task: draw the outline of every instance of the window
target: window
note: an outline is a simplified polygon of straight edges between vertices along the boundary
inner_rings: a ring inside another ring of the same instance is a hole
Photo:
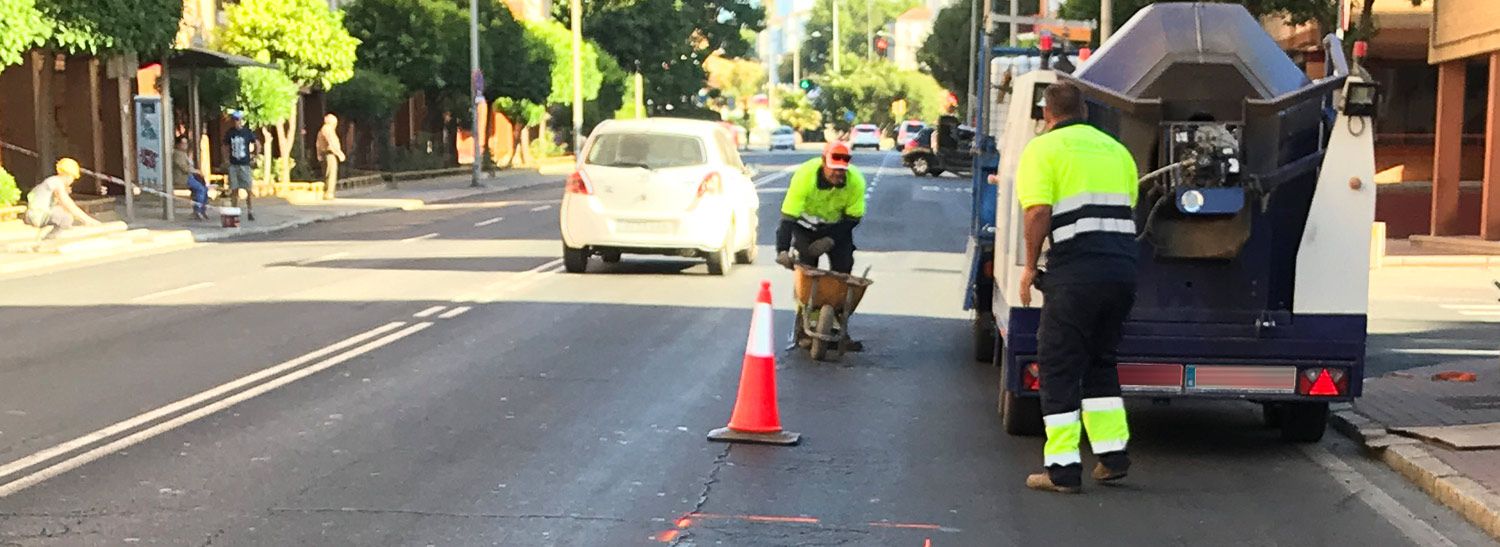
[[[707,162],[702,143],[692,136],[645,133],[611,133],[600,135],[589,147],[586,164],[610,167],[638,167],[650,169],[659,169],[702,165]]]
[[[715,135],[718,145],[721,151],[723,163],[729,167],[738,170],[743,170],[744,168],[732,139],[727,135],[727,131],[717,131]]]

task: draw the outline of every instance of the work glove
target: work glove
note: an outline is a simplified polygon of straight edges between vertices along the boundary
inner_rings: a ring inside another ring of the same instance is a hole
[[[794,269],[794,262],[788,251],[779,251],[775,259],[775,262],[780,265],[789,270]]]

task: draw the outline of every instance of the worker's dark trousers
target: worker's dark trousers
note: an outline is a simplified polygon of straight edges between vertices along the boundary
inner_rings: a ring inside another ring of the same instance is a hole
[[[1081,485],[1082,467],[1078,457],[1078,432],[1087,428],[1090,441],[1101,463],[1113,470],[1125,471],[1130,463],[1123,446],[1127,438],[1117,365],[1117,350],[1122,334],[1122,326],[1134,305],[1135,285],[1122,283],[1066,284],[1045,287],[1045,298],[1039,326],[1039,365],[1041,408],[1048,425],[1047,469],[1055,485]],[[1103,439],[1105,432],[1116,438]],[[1090,412],[1099,408],[1108,408],[1100,412]],[[1084,407],[1080,424],[1080,407]],[[1066,448],[1071,441],[1071,454]]]
[[[830,270],[841,273],[851,273],[854,263],[854,255],[855,247],[852,235],[852,227],[846,228],[839,225],[835,225],[816,230],[798,224],[791,223],[792,237],[792,246],[798,251],[798,260],[804,265],[817,268],[819,264],[819,257],[810,255],[807,250],[808,246],[819,239],[826,237],[832,238],[835,243],[833,247],[826,255],[829,260]]]

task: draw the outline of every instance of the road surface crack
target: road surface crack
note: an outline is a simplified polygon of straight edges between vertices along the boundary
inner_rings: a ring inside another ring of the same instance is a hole
[[[426,517],[507,520],[560,520],[626,522],[624,518],[605,516],[573,514],[518,514],[496,513],[471,513],[354,507],[326,508],[271,508],[270,513],[327,514],[331,513],[369,515],[404,515]]]
[[[715,458],[712,468],[703,483],[700,495],[689,515],[701,513],[706,505],[713,486],[719,481],[719,474],[725,466],[733,445],[727,443],[722,452]],[[675,537],[670,545],[676,547],[681,545],[692,536],[692,529],[685,529]]]

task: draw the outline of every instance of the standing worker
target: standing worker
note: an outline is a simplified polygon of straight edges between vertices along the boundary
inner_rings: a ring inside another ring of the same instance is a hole
[[[782,219],[776,234],[777,263],[789,269],[794,265],[789,251],[795,246],[798,251],[798,258],[804,265],[817,268],[820,255],[827,253],[831,271],[848,274],[853,270],[855,249],[853,231],[866,212],[866,182],[859,170],[850,164],[852,156],[847,143],[836,141],[827,145],[821,157],[809,160],[798,167],[791,177],[788,190],[781,207]]]
[[[317,135],[316,144],[316,150],[323,163],[325,174],[325,184],[324,199],[335,199],[339,165],[346,159],[337,133],[338,119],[334,114],[330,113],[325,115],[323,124]]]
[[[252,173],[252,164],[259,151],[259,147],[255,133],[245,127],[243,111],[235,111],[230,114],[234,125],[226,134],[224,144],[228,161],[228,175],[233,206],[239,208],[239,192],[244,189],[246,196],[246,219],[254,222],[253,205],[254,187]]]
[[[1086,106],[1078,86],[1059,82],[1045,89],[1044,121],[1048,130],[1025,146],[1018,168],[1017,193],[1024,215],[1026,262],[1019,289],[1021,305],[1030,306],[1033,286],[1045,295],[1038,333],[1040,401],[1045,427],[1044,472],[1027,476],[1028,488],[1066,493],[1079,493],[1082,480],[1079,444],[1085,430],[1098,461],[1091,476],[1100,483],[1124,479],[1131,464],[1126,452],[1129,433],[1116,364],[1122,327],[1135,301],[1137,256],[1133,210],[1137,197],[1137,168],[1129,151],[1110,135],[1085,123]],[[1043,241],[1051,237],[1045,273],[1038,268]]]

